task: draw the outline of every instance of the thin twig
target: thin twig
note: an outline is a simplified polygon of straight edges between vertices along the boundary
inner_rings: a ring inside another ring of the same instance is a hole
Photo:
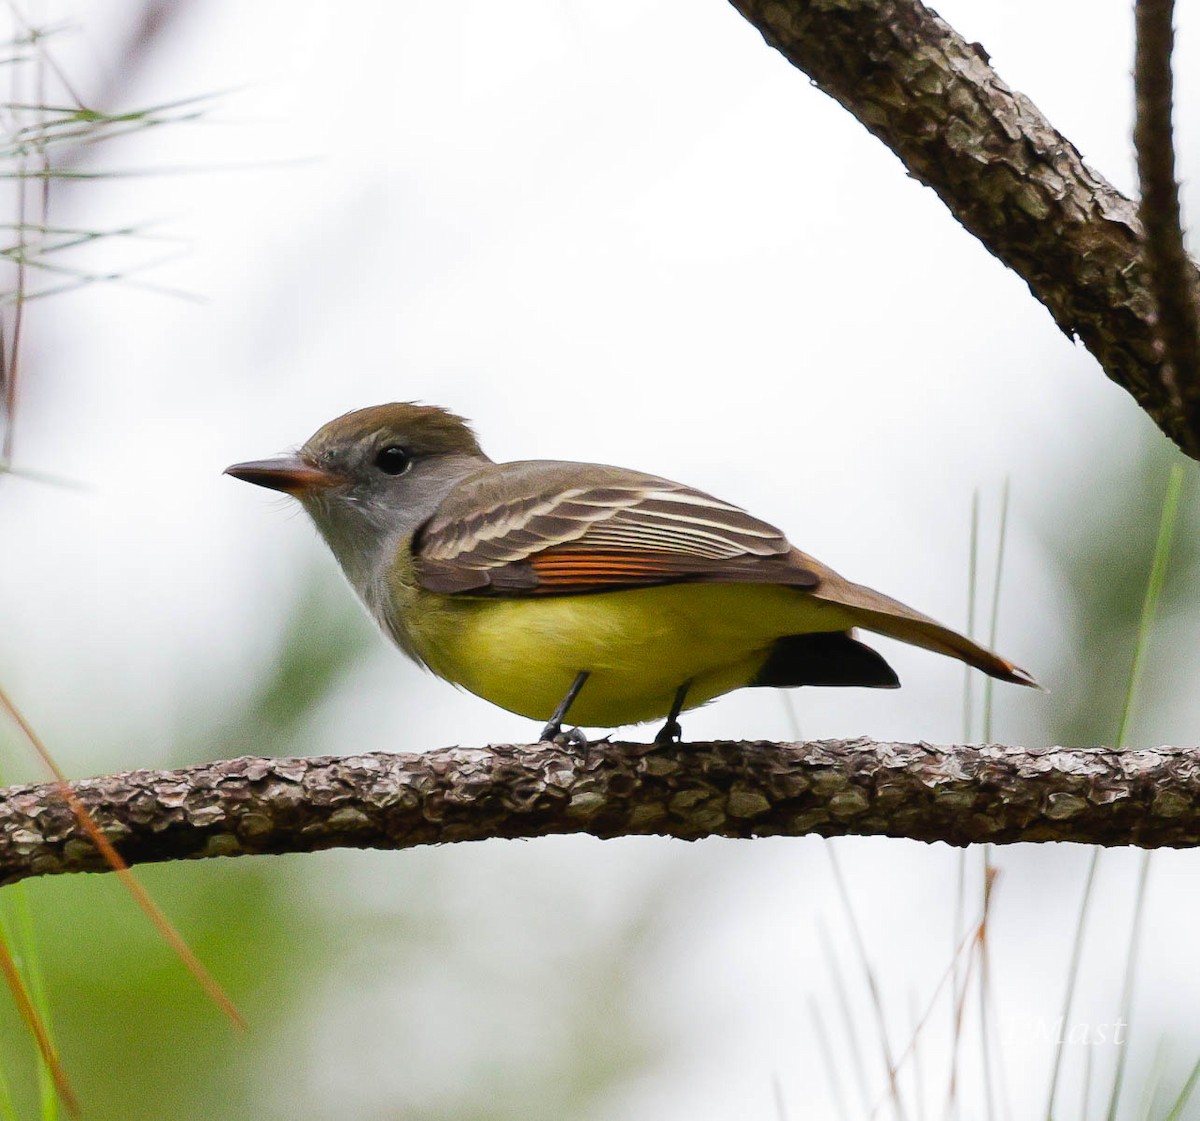
[[[1194,281],[1194,268],[1185,248],[1175,164],[1172,118],[1173,85],[1172,70],[1174,0],[1135,0],[1136,45],[1134,74],[1136,102],[1134,137],[1140,186],[1139,213],[1143,227],[1149,286],[1156,308],[1156,334],[1166,362],[1164,374],[1189,427],[1200,428],[1200,313]]]
[[[1083,949],[1086,938],[1087,920],[1094,894],[1094,887],[1102,849],[1094,847],[1091,853],[1080,904],[1069,962],[1060,1023],[1061,1027],[1058,1033],[1046,1105],[1045,1121],[1052,1121],[1064,1053],[1064,1040],[1069,1026],[1075,991],[1080,972]]]
[[[1127,950],[1117,1025],[1129,1026],[1132,1016],[1132,1007],[1136,981],[1136,970],[1139,958],[1146,898],[1153,854],[1145,851],[1140,860],[1130,937]],[[1128,1046],[1118,1047],[1118,1053],[1105,1121],[1115,1121],[1122,1091]]]
[[[847,1052],[850,1058],[852,1080],[857,1089],[861,1108],[865,1115],[870,1106],[869,1087],[863,1057],[863,1050],[858,1031],[858,1022],[852,1009],[840,961],[831,941],[825,924],[818,919],[817,930],[829,976],[833,982],[836,1005]]]
[[[871,1002],[881,1054],[888,1083],[888,1092],[897,1121],[905,1121],[907,1115],[897,1079],[897,1068],[888,1034],[882,998],[874,968],[867,953],[864,937],[832,844],[826,844],[826,849],[838,894],[850,929],[860,967],[865,978]]]

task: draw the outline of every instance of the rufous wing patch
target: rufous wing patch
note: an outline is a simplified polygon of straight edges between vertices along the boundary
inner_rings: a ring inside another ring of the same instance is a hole
[[[680,571],[678,556],[648,553],[604,551],[593,552],[548,550],[531,558],[529,563],[537,577],[540,589],[561,593],[572,590],[590,590],[605,587],[657,584],[689,575]]]

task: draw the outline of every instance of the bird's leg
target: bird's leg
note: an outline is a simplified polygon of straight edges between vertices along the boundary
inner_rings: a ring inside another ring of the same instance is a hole
[[[564,746],[587,747],[587,738],[579,728],[572,728],[564,734],[562,730],[562,724],[569,710],[589,676],[589,671],[582,670],[577,675],[568,691],[557,707],[542,732],[540,738],[541,742],[552,742]]]
[[[654,742],[658,745],[668,745],[680,743],[682,739],[682,730],[678,720],[692,682],[690,680],[683,683],[676,691],[667,720],[655,737]]]

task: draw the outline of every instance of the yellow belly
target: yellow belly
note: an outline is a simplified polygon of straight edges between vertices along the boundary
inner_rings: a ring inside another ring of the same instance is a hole
[[[686,709],[752,682],[777,638],[796,633],[843,630],[852,624],[845,612],[794,589],[770,585],[682,584],[591,595],[537,598],[478,598],[422,594],[422,609],[411,616],[406,630],[414,651],[435,673],[506,709],[536,720],[547,720],[582,669],[590,675],[567,717],[571,723],[605,728],[666,717],[678,686],[691,680]]]

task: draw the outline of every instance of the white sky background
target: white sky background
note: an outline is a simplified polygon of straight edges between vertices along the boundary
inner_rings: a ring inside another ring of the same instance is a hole
[[[964,622],[969,503],[979,487],[990,527],[1006,473],[1014,494],[1000,649],[1035,672],[1062,663],[1066,610],[1028,518],[1140,423],[1134,406],[1029,296],[864,129],[786,64],[724,3],[551,0],[495,6],[288,2],[196,4],[132,96],[137,106],[236,87],[202,124],[149,131],[103,158],[103,166],[201,169],[178,175],[84,184],[70,194],[70,218],[97,226],[151,220],[188,243],[184,255],[144,277],[203,297],[188,303],[113,284],[29,307],[37,363],[19,423],[18,463],[88,481],[85,494],[5,482],[2,678],[74,773],[157,763],[113,745],[159,740],[165,759],[182,714],[218,710],[257,674],[306,571],[340,580],[311,527],[271,496],[220,476],[224,465],[294,446],[338,412],[395,398],[444,404],[471,418],[493,458],[575,458],[624,463],[690,482],[776,521],[805,551],[954,625]],[[461,890],[463,917],[496,940],[557,953],[584,928],[620,922],[658,876],[683,885],[675,921],[646,977],[646,1013],[670,1049],[660,1075],[634,1085],[608,1116],[645,1119],[775,1118],[773,1077],[792,1117],[833,1117],[807,1013],[810,994],[835,1016],[814,926],[821,914],[846,947],[822,847],[816,840],[733,845],[565,840],[377,857],[354,854],[338,865],[345,905],[386,907],[395,862],[427,858]],[[1129,3],[946,0],[937,7],[1121,189],[1131,191]],[[896,1021],[938,978],[949,948],[955,858],[944,849],[875,840],[838,845]],[[529,738],[533,726],[421,674],[380,642],[379,657],[327,711],[320,736],[327,750],[405,749]],[[1085,853],[1047,848],[999,852],[1005,870],[994,952],[1010,1015],[1055,1014]],[[803,734],[941,740],[958,737],[962,673],[956,663],[888,644],[905,690],[793,694]],[[343,985],[333,983],[291,1034],[294,1095],[320,1115],[377,1067],[376,1094],[344,1115],[367,1116],[413,1079]],[[1183,958],[1197,876],[1194,857],[1161,856],[1143,977],[1147,1005],[1166,1021],[1197,1001]],[[788,737],[788,715],[774,692],[746,690],[687,717],[688,737]],[[998,738],[1055,703],[1050,696],[999,691]],[[1198,130],[1186,24],[1179,60],[1185,175]],[[68,47],[78,66],[103,69],[111,33],[101,20]],[[1108,866],[1111,908],[1124,913],[1134,859],[1115,853]],[[480,1054],[507,1034],[504,1007],[475,1013]],[[1096,958],[1120,958],[1124,919],[1098,933]],[[1014,1079],[1016,1102],[1042,1103],[1041,1075]],[[435,1020],[455,980],[435,972],[427,1015]],[[431,1042],[420,1076],[446,1091]],[[1196,741],[1184,725],[1153,729],[1160,740]],[[425,1021],[417,1043],[464,1028]],[[1013,1043],[1016,1072],[1046,1059]],[[391,1041],[414,1030],[390,1005]],[[65,739],[92,726],[96,744]],[[535,1002],[529,1032],[547,1015]]]

